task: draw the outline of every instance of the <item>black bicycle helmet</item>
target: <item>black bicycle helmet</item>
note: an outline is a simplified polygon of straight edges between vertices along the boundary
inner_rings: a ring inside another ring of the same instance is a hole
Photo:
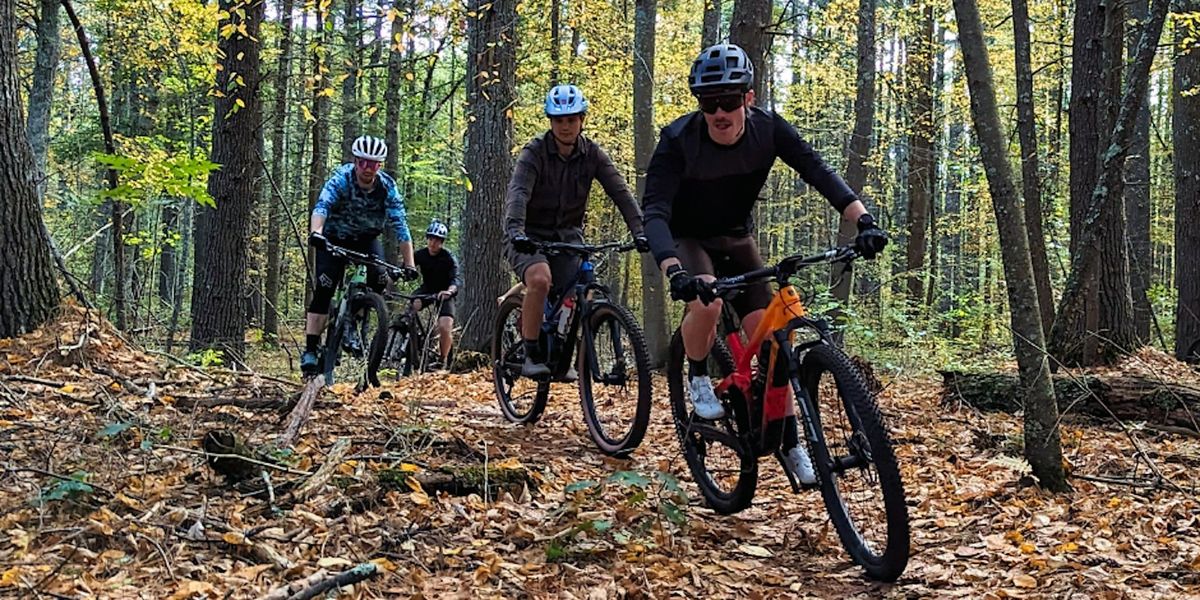
[[[754,75],[754,68],[749,58],[743,49],[733,44],[716,44],[702,51],[694,61],[688,79],[691,92],[696,96],[708,89],[738,87],[746,91],[753,85]]]

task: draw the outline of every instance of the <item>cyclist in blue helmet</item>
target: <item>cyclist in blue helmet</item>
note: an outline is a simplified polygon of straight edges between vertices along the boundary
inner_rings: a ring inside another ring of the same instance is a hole
[[[672,299],[688,302],[688,309],[680,327],[689,364],[689,392],[696,416],[706,419],[723,418],[725,410],[715,394],[707,372],[707,363],[721,309],[721,300],[705,306],[697,297],[716,276],[735,276],[764,266],[753,232],[753,207],[777,157],[781,159],[830,202],[845,220],[856,223],[859,232],[856,243],[865,258],[874,258],[889,241],[853,190],[778,113],[753,107],[754,67],[744,50],[733,44],[718,44],[705,49],[693,62],[688,83],[700,109],[684,115],[662,130],[660,140],[648,168],[644,196],[645,228],[654,257],[669,280]],[[750,287],[732,302],[746,332],[754,332],[772,295],[767,283]],[[784,447],[789,467],[802,483],[816,482],[810,459],[799,441],[795,416],[788,417]]]
[[[640,251],[648,251],[649,247],[643,235],[641,212],[626,183],[605,151],[582,133],[589,105],[582,91],[576,85],[555,85],[546,95],[544,111],[550,122],[550,130],[527,144],[521,152],[508,185],[505,204],[506,255],[519,280],[525,284],[522,329],[526,353],[522,373],[527,376],[543,376],[550,373],[537,341],[543,317],[543,306],[553,286],[568,283],[579,265],[579,257],[559,256],[547,257],[537,252],[535,241],[583,243],[583,225],[588,197],[593,180],[598,181],[620,211]]]

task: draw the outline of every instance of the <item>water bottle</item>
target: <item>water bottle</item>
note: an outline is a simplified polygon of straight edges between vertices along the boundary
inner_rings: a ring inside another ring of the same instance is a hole
[[[560,336],[566,336],[570,325],[570,320],[575,303],[574,296],[567,296],[564,300],[559,313],[558,332]]]

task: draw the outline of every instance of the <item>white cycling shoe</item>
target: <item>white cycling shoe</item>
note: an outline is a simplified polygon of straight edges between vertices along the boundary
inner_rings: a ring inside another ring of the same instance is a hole
[[[808,454],[802,445],[797,445],[784,453],[784,458],[788,469],[796,478],[801,483],[805,485],[816,484],[816,477],[812,463]]]
[[[689,390],[695,415],[703,419],[710,420],[720,419],[725,416],[725,411],[714,391],[711,380],[708,376],[689,377]]]

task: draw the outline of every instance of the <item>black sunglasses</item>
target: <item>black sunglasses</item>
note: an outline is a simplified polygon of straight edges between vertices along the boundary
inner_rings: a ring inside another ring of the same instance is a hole
[[[740,92],[736,93],[698,97],[699,106],[701,111],[707,114],[715,114],[719,108],[728,113],[732,112],[744,105],[744,94]]]

